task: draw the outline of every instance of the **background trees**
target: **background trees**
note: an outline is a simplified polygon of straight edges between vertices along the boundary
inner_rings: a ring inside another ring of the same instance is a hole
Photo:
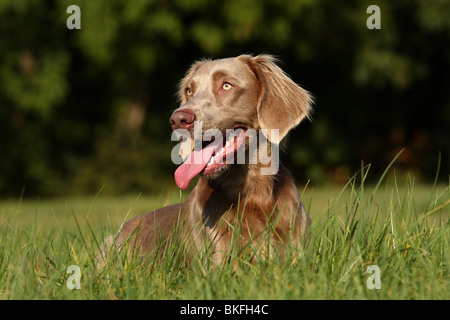
[[[17,195],[25,188],[25,195],[57,195],[66,192],[96,192],[105,184],[105,191],[116,192],[152,190],[174,185],[171,178],[175,167],[170,160],[171,140],[168,119],[177,102],[175,94],[178,81],[192,62],[203,57],[219,58],[247,53],[269,53],[280,57],[284,69],[294,80],[313,93],[316,98],[314,120],[299,127],[289,138],[289,147],[281,158],[302,182],[311,179],[312,183],[342,183],[365,163],[371,163],[374,173],[382,171],[400,149],[406,148],[397,163],[397,170],[413,171],[418,179],[434,179],[439,151],[442,155],[441,178],[447,180],[450,167],[450,69],[450,2],[443,0],[356,1],[280,0],[229,0],[225,1],[189,0],[162,1],[152,0],[80,0],[62,1],[16,0],[0,2],[0,196]],[[366,8],[373,3],[381,7],[381,30],[368,30]],[[73,3],[81,8],[81,30],[68,30],[66,8]]]

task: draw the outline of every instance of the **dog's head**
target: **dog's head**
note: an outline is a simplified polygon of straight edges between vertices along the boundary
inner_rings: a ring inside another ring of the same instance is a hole
[[[170,119],[172,128],[185,137],[180,154],[187,159],[177,170],[175,177],[179,187],[185,189],[192,178],[200,173],[212,177],[218,176],[231,167],[227,159],[241,148],[249,147],[246,138],[249,134],[263,129],[264,134],[272,144],[278,145],[290,130],[299,124],[305,117],[309,117],[311,112],[312,99],[309,93],[291,80],[276,64],[274,57],[267,55],[252,56],[242,55],[235,58],[212,60],[204,60],[194,63],[180,83],[179,92],[181,106],[175,110]],[[194,148],[195,140],[202,140]]]

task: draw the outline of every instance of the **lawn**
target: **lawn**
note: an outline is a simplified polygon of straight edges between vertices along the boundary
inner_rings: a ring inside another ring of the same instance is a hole
[[[415,184],[413,178],[393,179],[368,187],[361,182],[363,175],[352,178],[346,186],[323,188],[308,187],[299,189],[306,207],[313,220],[311,241],[300,257],[296,251],[287,252],[288,259],[270,259],[250,265],[245,256],[235,256],[234,262],[218,268],[208,268],[197,263],[187,268],[171,255],[165,261],[143,268],[137,259],[129,261],[119,257],[102,270],[97,270],[94,264],[99,242],[106,236],[115,232],[125,220],[148,211],[184,199],[188,193],[175,191],[157,195],[140,194],[114,197],[101,194],[90,197],[44,200],[0,200],[0,299],[408,299],[449,299],[449,272],[450,254],[449,245],[450,191],[448,185]],[[77,282],[73,279],[79,279],[79,289],[74,288]]]

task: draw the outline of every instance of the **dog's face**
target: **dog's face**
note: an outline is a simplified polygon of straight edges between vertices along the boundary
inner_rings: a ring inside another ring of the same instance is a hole
[[[227,129],[232,129],[238,127],[258,129],[257,114],[256,110],[259,96],[261,89],[257,77],[246,62],[241,59],[235,58],[230,58],[212,61],[205,61],[195,64],[188,74],[183,80],[180,87],[181,108],[177,110],[191,109],[195,115],[197,121],[203,121],[203,130],[214,129],[218,129],[224,132]]]
[[[182,105],[172,114],[171,123],[174,130],[182,130],[189,131],[191,139],[186,139],[180,153],[187,161],[177,169],[175,177],[180,188],[186,189],[188,183],[195,175],[200,174],[206,175],[210,178],[218,177],[232,166],[226,159],[241,149],[249,148],[247,137],[249,132],[256,132],[261,129],[265,129],[265,134],[272,143],[278,144],[283,137],[305,117],[309,116],[312,100],[309,94],[295,83],[274,63],[274,59],[268,55],[255,56],[243,55],[238,57],[216,60],[206,60],[195,63],[190,69],[180,84],[179,94]],[[195,144],[191,141],[200,139],[195,134],[199,126],[202,143],[193,151]],[[276,136],[271,136],[272,130],[276,130]]]

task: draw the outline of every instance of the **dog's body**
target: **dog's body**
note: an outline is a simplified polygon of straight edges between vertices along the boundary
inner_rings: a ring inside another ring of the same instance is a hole
[[[244,245],[256,241],[269,224],[272,232],[270,243],[280,248],[290,243],[299,247],[307,233],[310,220],[302,204],[296,187],[290,175],[284,167],[276,163],[278,169],[270,174],[261,174],[269,165],[258,160],[251,163],[250,159],[259,159],[249,147],[250,139],[244,137],[245,163],[215,165],[213,159],[206,159],[199,166],[182,164],[175,174],[176,182],[184,190],[194,176],[199,175],[198,183],[184,202],[159,209],[128,221],[115,239],[115,244],[121,248],[126,241],[129,248],[137,248],[143,253],[151,252],[163,242],[170,242],[171,232],[177,226],[182,225],[182,234],[188,239],[186,249],[192,253],[208,247],[215,263],[222,263],[229,251],[230,242],[239,223],[239,244]],[[276,128],[279,140],[269,132],[266,139],[258,140],[258,149],[269,148],[274,145],[278,146],[280,140],[304,118],[309,116],[312,100],[308,93],[297,85],[276,66],[272,57],[266,55],[256,56],[243,55],[235,58],[201,61],[194,64],[180,84],[181,106],[172,114],[171,121],[174,130],[183,129],[193,135],[195,121],[201,121],[203,132],[216,127],[225,137],[225,129],[239,129],[245,131]],[[211,152],[210,158],[221,152],[216,149]],[[233,140],[233,147],[238,150],[237,142]],[[195,152],[190,153],[193,160]]]

